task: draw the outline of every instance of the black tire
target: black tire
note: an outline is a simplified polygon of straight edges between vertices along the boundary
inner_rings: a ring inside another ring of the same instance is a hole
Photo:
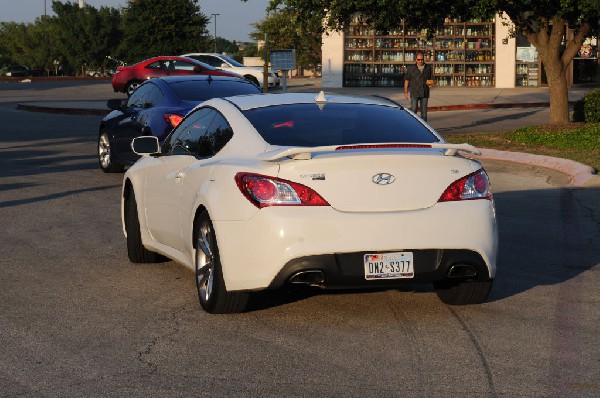
[[[251,82],[257,86],[260,87],[260,86],[259,82],[257,78],[251,75],[248,75],[244,76],[245,79]]]
[[[434,282],[434,288],[440,300],[445,303],[451,305],[460,305],[479,304],[485,301],[491,291],[493,283],[493,279],[483,281],[461,280],[452,280],[448,279],[442,281]]]
[[[114,163],[111,154],[110,142],[109,137],[106,131],[102,130],[99,135],[97,148],[99,164],[103,172],[108,173],[115,173],[124,171],[124,165]]]
[[[227,291],[223,277],[216,237],[209,217],[207,212],[203,212],[197,221],[194,229],[195,233],[195,245],[196,249],[195,264],[195,276],[197,289],[200,305],[206,312],[214,314],[237,313],[242,312],[246,309],[249,299],[250,293],[246,292],[231,292]]]
[[[142,82],[138,81],[135,80],[133,81],[128,82],[125,88],[127,96],[130,97],[135,90],[141,83]]]
[[[127,248],[129,260],[134,263],[155,263],[164,261],[165,258],[159,254],[148,250],[142,245],[141,234],[136,201],[133,191],[130,191],[125,202],[125,227],[127,235]]]

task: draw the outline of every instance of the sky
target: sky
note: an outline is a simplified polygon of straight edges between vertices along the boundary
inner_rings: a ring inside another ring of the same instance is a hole
[[[207,27],[210,35],[214,37],[215,27],[215,17],[210,14],[217,14],[216,19],[217,36],[230,40],[247,42],[252,41],[249,35],[254,29],[252,24],[264,19],[266,15],[266,8],[270,0],[249,0],[245,2],[238,0],[200,0],[198,4],[202,13],[211,19]],[[51,8],[52,0],[0,0],[0,22],[12,22],[23,23],[34,22],[36,18],[42,16],[45,12],[49,15],[54,15]],[[127,5],[128,0],[84,0],[86,4],[98,8],[105,6],[119,8]],[[75,4],[79,0],[68,0]]]

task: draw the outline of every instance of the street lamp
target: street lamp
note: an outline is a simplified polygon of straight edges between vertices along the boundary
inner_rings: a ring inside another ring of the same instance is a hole
[[[214,51],[216,54],[217,50],[217,16],[221,15],[217,13],[212,13],[211,16],[214,16],[214,41],[215,39],[214,47]]]

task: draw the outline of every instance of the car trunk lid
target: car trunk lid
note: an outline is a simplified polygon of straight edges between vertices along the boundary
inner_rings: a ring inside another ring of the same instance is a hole
[[[388,148],[378,147],[357,149],[357,147],[325,151],[311,148],[308,156],[306,151],[288,150],[292,157],[280,158],[280,171],[278,177],[303,184],[313,189],[329,202],[332,207],[340,211],[357,212],[383,212],[416,210],[433,206],[448,186],[458,179],[480,168],[478,163],[460,156],[447,156],[448,150],[455,151],[456,147],[422,148],[420,144],[413,147],[399,148]],[[476,148],[464,147],[468,150]]]

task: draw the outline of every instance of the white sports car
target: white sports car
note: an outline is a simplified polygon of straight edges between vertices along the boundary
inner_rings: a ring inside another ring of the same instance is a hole
[[[412,281],[432,283],[441,301],[455,305],[481,303],[488,297],[496,271],[497,233],[494,204],[487,175],[480,163],[461,154],[479,151],[468,144],[448,144],[434,130],[409,110],[386,99],[321,94],[259,94],[207,100],[190,112],[159,148],[157,137],[137,137],[132,143],[132,150],[143,156],[125,173],[122,190],[122,220],[131,262],[154,262],[166,256],[194,270],[201,307],[209,313],[244,312],[251,292],[299,284],[331,288],[394,287]]]

